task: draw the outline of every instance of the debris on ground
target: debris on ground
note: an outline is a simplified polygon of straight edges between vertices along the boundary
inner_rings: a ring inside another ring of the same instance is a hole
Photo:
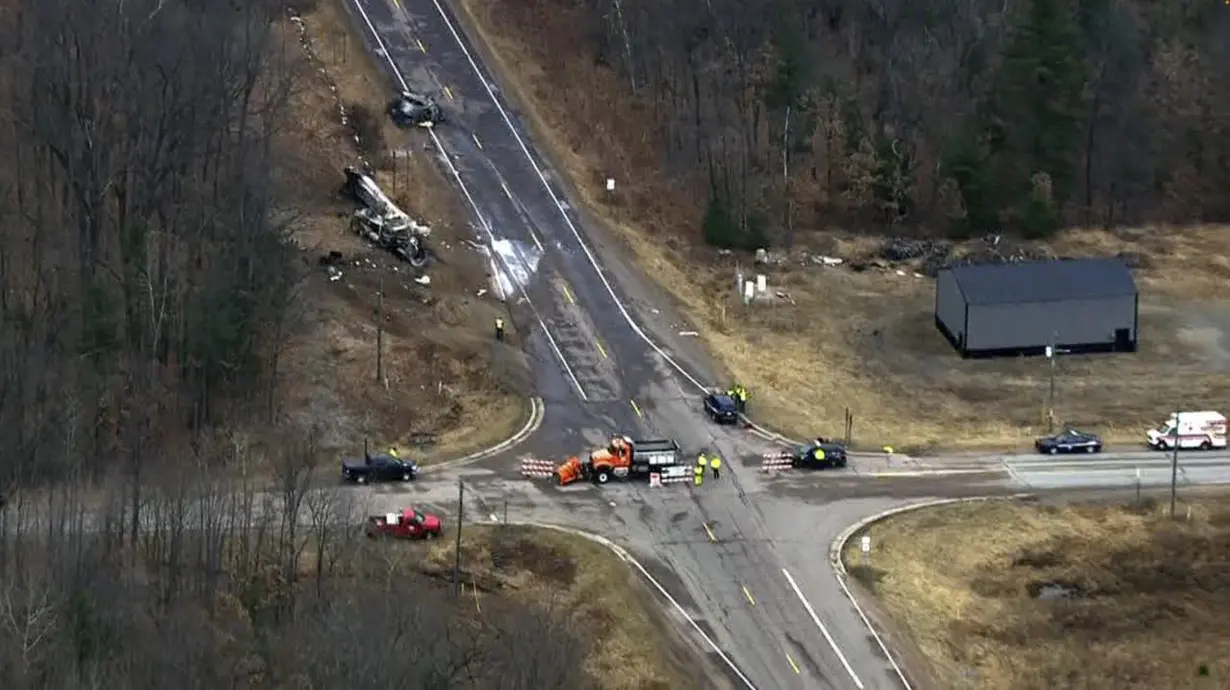
[[[1039,246],[1015,240],[999,235],[986,235],[972,248],[959,259],[946,264],[946,267],[974,264],[993,263],[1015,263],[1056,258],[1053,252]]]
[[[871,267],[894,270],[903,275],[913,269],[915,273],[935,278],[940,270],[956,266],[987,263],[1012,263],[1055,258],[1053,253],[1039,246],[1011,239],[1001,235],[986,235],[967,248],[958,248],[952,241],[898,237],[889,238],[881,246],[876,257],[853,268],[861,271]]]
[[[350,198],[363,206],[352,215],[352,228],[356,233],[383,248],[417,268],[424,268],[430,258],[426,240],[431,234],[431,227],[415,221],[388,198],[371,176],[353,167],[347,167],[344,171],[346,180],[342,191]]]
[[[880,248],[879,258],[894,264],[917,261],[919,272],[934,278],[946,264],[953,251],[953,242],[943,240],[917,239],[894,237],[887,240]]]

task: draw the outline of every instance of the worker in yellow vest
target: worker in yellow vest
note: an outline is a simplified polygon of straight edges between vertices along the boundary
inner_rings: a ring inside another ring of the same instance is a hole
[[[720,473],[721,461],[719,457],[715,455],[710,460],[710,465],[712,472],[712,476],[714,480],[719,479]]]
[[[697,464],[694,469],[694,482],[695,486],[701,486],[703,482],[704,472],[704,466]]]

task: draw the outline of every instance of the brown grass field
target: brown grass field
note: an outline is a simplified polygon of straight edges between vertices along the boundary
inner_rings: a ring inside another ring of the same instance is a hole
[[[484,599],[480,589],[497,590],[517,601],[573,613],[579,626],[590,636],[591,652],[585,663],[587,672],[604,688],[624,690],[659,690],[697,688],[701,680],[686,670],[695,663],[690,650],[665,642],[674,638],[674,633],[663,629],[671,624],[659,611],[651,610],[645,603],[656,601],[632,570],[605,547],[581,537],[542,528],[480,525],[466,528],[462,544],[463,577],[479,584],[466,590],[479,613]],[[456,551],[451,537],[432,546],[423,563],[433,572],[451,573]]]
[[[661,173],[653,138],[643,130],[646,105],[625,94],[626,79],[582,56],[589,54],[580,7],[561,3],[521,5],[502,0],[457,0],[473,34],[494,57],[493,69],[519,104],[535,134],[577,192],[578,201],[626,244],[644,270],[675,296],[726,373],[752,389],[754,418],[797,438],[839,432],[846,409],[853,411],[855,445],[875,448],[887,443],[907,452],[929,448],[1019,446],[1045,430],[1049,377],[1046,362],[1039,358],[968,362],[957,357],[933,326],[934,281],[888,270],[853,271],[796,264],[768,270],[770,285],[793,298],[770,307],[741,308],[728,288],[739,265],[751,267],[751,256],[723,256],[699,246],[700,200]],[[1126,251],[1143,253],[1149,262],[1136,273],[1142,296],[1141,351],[1134,355],[1061,357],[1057,369],[1056,420],[1100,433],[1112,442],[1140,442],[1144,429],[1177,409],[1220,409],[1230,397],[1230,305],[1220,290],[1230,271],[1230,229],[1224,227],[1156,228],[1112,232],[1075,229],[1058,236],[1049,249],[1068,256],[1106,255]],[[819,252],[857,260],[880,241],[833,227],[805,234],[802,243]],[[608,175],[620,179],[621,192],[613,199],[600,187]]]
[[[919,688],[1022,690],[1069,688],[1084,690],[1218,689],[1230,687],[1230,636],[1225,622],[1230,613],[1230,512],[1223,495],[1180,502],[1177,521],[1170,520],[1168,500],[1145,497],[1141,503],[1048,505],[1013,502],[969,504],[917,510],[870,526],[872,551],[864,561],[856,538],[845,556],[851,575],[872,593],[898,635],[907,638],[921,655],[906,650],[907,665],[924,679]],[[924,663],[908,663],[919,655]]]
[[[484,260],[462,243],[470,233],[452,190],[424,150],[420,133],[400,132],[383,113],[392,88],[374,66],[339,0],[321,0],[303,19],[319,61],[312,61],[300,46],[298,29],[289,21],[279,26],[289,54],[301,57],[291,114],[295,126],[287,129],[281,142],[288,159],[281,183],[294,193],[289,201],[298,217],[295,236],[313,273],[303,289],[303,326],[291,339],[281,365],[287,383],[279,393],[282,404],[306,427],[322,423],[327,433],[322,443],[329,452],[360,452],[365,438],[378,445],[403,444],[412,433],[438,433],[435,445],[414,449],[427,461],[488,446],[510,435],[526,418],[528,393],[523,356],[514,344],[495,345],[490,326],[505,305],[476,295],[487,282]],[[330,81],[347,109],[358,103],[373,113],[380,141],[370,143],[380,182],[407,212],[433,225],[432,247],[439,257],[429,268],[430,287],[416,285],[407,266],[349,232],[350,203],[338,195],[344,166],[357,164],[360,156],[350,129],[342,126]],[[378,296],[384,286],[383,380],[378,380],[375,364]],[[343,254],[342,279],[333,282],[316,261],[333,250]],[[393,148],[409,153],[394,158]]]

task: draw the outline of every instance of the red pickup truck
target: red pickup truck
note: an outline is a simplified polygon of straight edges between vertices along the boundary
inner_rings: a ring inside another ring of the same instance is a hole
[[[433,539],[440,536],[443,528],[441,519],[437,516],[410,508],[405,508],[398,512],[370,516],[365,526],[365,533],[370,538],[385,537],[405,539]]]

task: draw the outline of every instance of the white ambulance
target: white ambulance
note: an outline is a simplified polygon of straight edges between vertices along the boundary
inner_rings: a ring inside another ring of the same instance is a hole
[[[1227,421],[1223,414],[1213,411],[1201,411],[1199,412],[1182,412],[1172,415],[1158,427],[1147,432],[1147,442],[1150,447],[1158,450],[1173,449],[1177,437],[1179,447],[1183,449],[1194,448],[1205,450],[1227,447],[1226,431]]]

